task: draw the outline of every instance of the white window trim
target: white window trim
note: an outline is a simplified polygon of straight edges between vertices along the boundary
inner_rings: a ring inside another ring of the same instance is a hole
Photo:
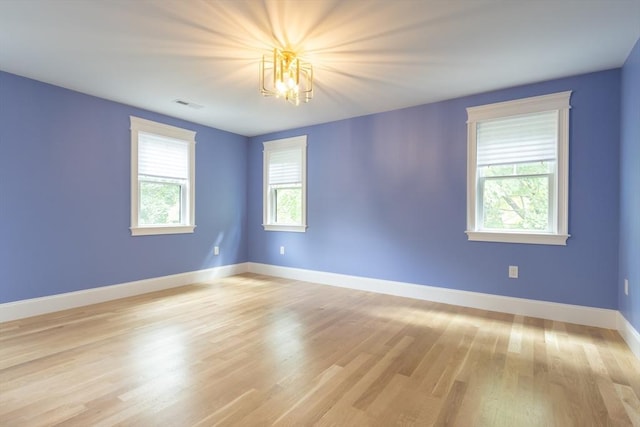
[[[306,171],[307,157],[307,134],[299,136],[263,142],[263,225],[264,231],[306,232],[307,227],[307,175]],[[268,153],[271,151],[277,151],[292,148],[301,148],[303,152],[301,168],[302,178],[302,225],[281,225],[269,223],[269,210],[268,165]]]
[[[136,117],[130,115],[131,127],[131,222],[130,228],[132,236],[172,234],[194,233],[195,226],[195,138],[196,132]],[[158,226],[141,226],[138,222],[139,209],[138,176],[138,136],[139,132],[149,133],[184,141],[188,143],[189,161],[189,176],[187,214],[188,224],[184,225]]]
[[[568,198],[569,178],[568,174],[569,150],[569,115],[571,91],[557,93],[467,108],[468,119],[467,123],[468,137],[467,170],[467,230],[468,240],[475,241],[514,243],[554,245],[566,245],[566,241],[570,236],[568,232]],[[555,192],[557,211],[555,231],[550,233],[514,232],[501,232],[479,231],[476,225],[477,158],[476,125],[479,121],[551,110],[559,110],[558,131],[557,172],[557,191]]]

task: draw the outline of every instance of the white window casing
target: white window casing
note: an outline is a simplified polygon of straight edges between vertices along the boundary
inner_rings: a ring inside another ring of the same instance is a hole
[[[468,149],[467,164],[467,234],[469,240],[474,241],[559,245],[565,245],[568,238],[568,206],[569,116],[571,90],[552,94],[467,108]],[[548,174],[541,174],[537,177],[549,176],[549,201],[548,208],[549,214],[548,229],[542,230],[483,229],[483,215],[482,190],[487,179],[495,179],[481,176],[480,169],[492,165],[512,165],[546,161],[553,166]]]
[[[307,135],[263,142],[263,228],[267,231],[278,231],[305,232],[307,227],[306,214],[306,203],[307,187],[306,183],[307,143]],[[292,191],[299,194],[300,209],[296,214],[297,221],[283,221],[278,219],[277,198],[278,191]]]
[[[195,138],[196,132],[131,116],[131,224],[130,228],[132,236],[148,235],[193,233],[195,228]],[[180,220],[168,223],[152,224],[144,223],[140,216],[141,187],[144,183],[149,184],[164,184],[177,187],[179,194],[179,210],[176,214]]]

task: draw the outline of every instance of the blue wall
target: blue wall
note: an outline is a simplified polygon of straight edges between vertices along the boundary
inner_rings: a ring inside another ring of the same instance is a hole
[[[606,308],[616,308],[618,304],[616,281],[618,270],[620,90],[620,69],[535,84],[400,110],[271,134],[252,138],[249,147],[248,232],[250,261],[488,293]],[[468,242],[466,236],[466,107],[573,89],[570,136],[570,237],[567,247],[476,242]],[[262,141],[302,134],[308,134],[308,231],[304,233],[265,232],[262,228]],[[520,280],[507,279],[508,264],[520,266]],[[286,255],[278,255],[280,245],[286,246]]]
[[[0,303],[248,261],[520,297],[607,308],[621,307],[638,329],[638,301],[621,297],[620,278],[628,272],[633,283],[638,283],[637,238],[618,239],[619,233],[637,236],[637,167],[628,165],[638,158],[637,97],[619,95],[638,92],[638,46],[624,68],[562,79],[252,138],[250,139],[0,72]],[[570,133],[570,238],[566,247],[472,242],[466,240],[466,107],[573,89]],[[131,237],[129,230],[129,179],[130,155],[129,114],[197,131],[196,162],[196,233],[184,235]],[[265,232],[262,228],[262,141],[301,134],[308,134],[308,231],[304,233]],[[619,198],[621,122],[624,150],[635,150],[630,157],[623,154],[623,197]],[[520,265],[520,280],[507,279],[507,265]],[[221,245],[221,255],[213,258],[211,249],[216,244]],[[286,246],[286,256],[278,255],[280,245]]]
[[[620,198],[620,229],[619,274],[618,278],[619,288],[619,309],[636,330],[640,330],[640,39],[633,49],[622,70],[622,79],[621,102],[622,107],[621,126],[621,157],[620,180],[621,185]],[[629,296],[624,295],[624,278],[629,278]]]
[[[246,180],[247,138],[82,94],[6,73],[0,72],[0,303],[67,292],[247,261],[246,214]],[[196,230],[194,234],[132,237],[130,233],[130,143],[129,120],[130,114],[196,131]],[[214,257],[211,250],[216,243],[222,248],[220,256]]]

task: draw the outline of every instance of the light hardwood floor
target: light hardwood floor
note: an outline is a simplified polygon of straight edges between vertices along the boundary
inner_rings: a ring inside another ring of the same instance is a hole
[[[640,426],[640,363],[615,331],[260,276],[248,274],[218,280],[211,285],[193,285],[22,320],[0,324],[0,426],[68,425],[73,426],[199,426],[222,425],[257,426],[281,425],[286,426],[332,425],[337,426],[453,425],[460,426]]]

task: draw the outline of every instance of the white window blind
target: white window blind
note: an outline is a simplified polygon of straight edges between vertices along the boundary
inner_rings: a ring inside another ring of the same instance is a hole
[[[269,168],[268,179],[269,185],[301,183],[302,179],[302,151],[299,147],[298,148],[290,149],[271,152],[269,158]]]
[[[138,144],[138,173],[142,175],[167,178],[180,179],[188,179],[189,175],[189,145],[185,142],[172,139],[151,134],[140,132]]]
[[[547,111],[543,112],[477,122],[477,166],[524,163],[557,159],[558,111]]]

